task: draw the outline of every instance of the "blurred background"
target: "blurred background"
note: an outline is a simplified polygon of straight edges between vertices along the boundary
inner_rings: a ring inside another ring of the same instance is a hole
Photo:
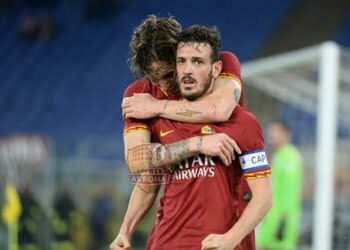
[[[311,249],[315,192],[315,170],[319,163],[315,156],[317,145],[317,111],[320,71],[329,67],[320,68],[318,57],[318,45],[329,40],[336,42],[340,53],[338,70],[339,90],[333,98],[338,101],[334,192],[334,225],[331,234],[334,249],[350,249],[350,220],[347,215],[350,210],[350,49],[350,0],[271,0],[231,1],[183,0],[171,1],[149,0],[0,0],[0,193],[0,205],[4,203],[5,183],[10,181],[19,193],[22,208],[19,230],[20,249],[68,249],[90,250],[106,249],[117,233],[124,214],[133,185],[128,183],[128,171],[124,161],[122,132],[123,126],[120,106],[124,90],[134,79],[128,64],[129,50],[128,44],[133,30],[147,15],[173,16],[185,27],[193,24],[216,25],[222,33],[223,49],[233,51],[242,62],[247,105],[260,120],[265,134],[269,121],[281,119],[291,127],[293,143],[299,148],[304,160],[302,225],[299,234],[299,249]],[[154,211],[140,225],[134,236],[133,246],[142,250],[154,218]],[[248,71],[257,59],[280,57],[268,70],[261,67],[256,71]],[[0,249],[8,249],[8,228],[3,220],[0,224]],[[312,46],[312,60],[308,56],[309,50],[294,52]]]

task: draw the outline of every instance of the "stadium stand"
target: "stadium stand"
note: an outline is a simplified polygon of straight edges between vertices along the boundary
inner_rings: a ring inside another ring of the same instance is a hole
[[[153,1],[132,1],[113,19],[84,22],[80,4],[68,1],[58,4],[55,11],[61,30],[59,36],[51,42],[41,41],[27,43],[18,39],[16,27],[23,12],[12,16],[2,16],[0,26],[1,38],[0,45],[0,80],[1,84],[0,101],[0,135],[22,132],[37,132],[44,133],[54,138],[62,138],[71,139],[92,137],[98,135],[108,135],[121,133],[122,127],[120,104],[124,88],[133,78],[127,65],[129,37],[134,26],[148,14],[173,15],[185,26],[196,23],[218,26],[223,35],[223,49],[235,51],[243,61],[252,58],[255,52],[263,43],[293,0],[263,3],[257,0],[253,2],[256,6],[248,15],[237,10],[249,8],[250,3],[242,1],[237,3],[225,2],[219,5],[205,0],[202,5],[182,0],[165,4]],[[265,8],[267,3],[270,8]]]
[[[302,0],[267,1],[190,1],[186,0],[168,1],[118,0],[123,2],[121,9],[114,17],[87,20],[84,16],[84,1],[62,0],[55,8],[54,13],[60,27],[58,35],[53,41],[23,41],[18,36],[18,25],[25,12],[23,7],[5,15],[0,14],[0,139],[19,133],[42,134],[49,136],[54,145],[54,159],[50,161],[42,172],[24,171],[21,167],[21,175],[33,175],[32,180],[38,180],[36,189],[37,195],[46,205],[56,186],[65,181],[71,184],[80,207],[88,211],[96,186],[106,186],[116,192],[115,200],[118,205],[118,216],[124,213],[131,188],[126,177],[129,171],[125,165],[122,138],[122,123],[120,105],[125,87],[134,80],[127,63],[128,55],[128,44],[134,27],[149,14],[164,16],[175,16],[185,27],[195,23],[218,26],[222,34],[223,49],[235,52],[243,63],[262,54],[272,36],[285,20],[295,3]],[[248,105],[255,104],[259,114],[274,116],[287,122],[296,136],[293,141],[298,145],[303,144],[304,148],[314,147],[316,119],[314,115],[289,104],[278,105],[272,94],[267,101],[258,92],[246,84]],[[309,246],[311,242],[312,208],[314,168],[314,152],[310,149],[307,160],[308,165],[304,190],[305,199],[302,244]],[[343,235],[335,230],[340,242],[337,249],[344,249],[350,246],[348,233],[350,226],[347,214],[350,206],[347,201],[345,205],[340,204],[342,198],[350,193],[348,185],[337,187],[337,205],[336,212],[340,222],[339,227],[345,227]],[[350,46],[350,13],[329,39],[333,39],[344,46]],[[345,183],[349,183],[347,147],[339,147],[346,153],[344,158],[339,159],[337,177]],[[343,129],[340,123],[339,136],[349,137],[349,127]],[[113,224],[112,238],[117,227]],[[286,34],[289,27],[284,27]]]

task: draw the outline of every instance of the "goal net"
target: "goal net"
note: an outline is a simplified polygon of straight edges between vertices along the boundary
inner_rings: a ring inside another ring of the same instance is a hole
[[[320,45],[248,62],[242,65],[242,73],[246,94],[247,106],[259,119],[265,132],[269,122],[277,119],[286,122],[291,128],[294,143],[300,150],[304,159],[303,200],[303,214],[299,238],[299,249],[329,250],[334,249],[346,249],[350,248],[349,237],[350,222],[346,214],[350,209],[350,76],[350,50],[339,46],[332,42],[327,42]]]

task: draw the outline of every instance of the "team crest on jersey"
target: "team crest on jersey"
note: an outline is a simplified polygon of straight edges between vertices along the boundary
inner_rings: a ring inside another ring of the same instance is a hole
[[[204,135],[209,135],[217,133],[211,128],[207,125],[205,127],[204,125],[201,129],[201,133]]]

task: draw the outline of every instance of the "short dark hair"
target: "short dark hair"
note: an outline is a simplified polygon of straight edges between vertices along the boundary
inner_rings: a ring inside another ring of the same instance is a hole
[[[179,43],[205,43],[209,44],[212,50],[211,59],[212,63],[213,62],[219,61],[221,46],[221,37],[220,33],[216,27],[210,27],[202,25],[193,25],[183,30],[180,34],[178,40]]]
[[[150,67],[153,62],[162,62],[167,64],[171,68],[175,69],[176,50],[178,41],[176,41],[181,30],[181,26],[173,17],[165,18],[161,18],[154,15],[150,15],[134,30],[130,44],[131,55],[130,60],[132,70],[137,78],[148,75],[152,71]]]

